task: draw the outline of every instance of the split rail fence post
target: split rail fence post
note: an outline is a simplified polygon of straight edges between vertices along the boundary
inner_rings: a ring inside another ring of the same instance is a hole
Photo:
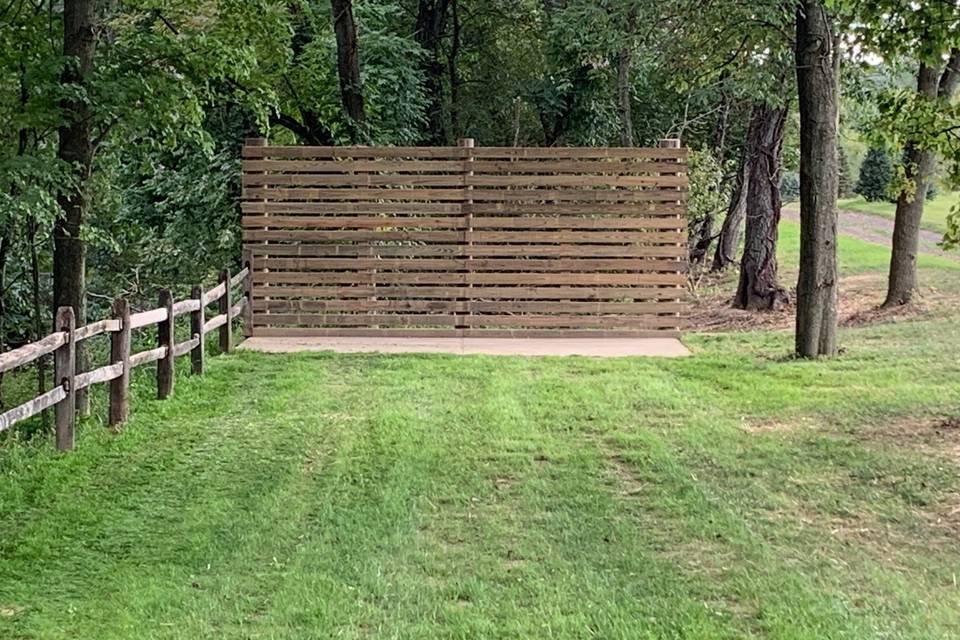
[[[168,398],[172,394],[174,385],[174,332],[173,299],[170,289],[161,289],[159,296],[159,306],[166,309],[167,313],[166,319],[158,323],[157,328],[158,347],[166,347],[165,356],[157,361],[157,396],[160,400]]]
[[[115,429],[125,422],[129,416],[129,390],[131,370],[130,362],[131,342],[130,310],[128,301],[123,298],[118,298],[113,302],[112,315],[120,324],[119,330],[111,334],[111,364],[122,364],[122,374],[110,381],[109,427]]]
[[[247,274],[243,281],[243,294],[245,298],[245,303],[243,309],[243,337],[248,338],[253,336],[253,259],[252,249],[246,248],[243,251],[243,267],[247,269]]]
[[[472,289],[472,265],[473,253],[472,249],[473,241],[473,212],[472,185],[466,184],[469,182],[468,178],[474,174],[472,167],[473,157],[472,152],[475,142],[473,138],[460,138],[457,145],[462,148],[463,168],[463,175],[464,179],[463,190],[464,195],[462,205],[466,210],[464,217],[464,243],[466,255],[465,262],[465,270],[466,278],[465,288]],[[470,329],[472,324],[472,311],[471,307],[473,295],[461,297],[461,303],[464,307],[459,329]]]
[[[679,149],[681,146],[681,140],[678,138],[668,138],[661,140],[659,144],[660,148]],[[677,319],[677,331],[681,330],[680,323],[680,312],[674,314]],[[676,217],[678,221],[678,228],[682,228],[682,214],[678,213]],[[669,176],[677,176],[678,172],[664,172],[660,175]],[[678,200],[673,204],[682,205],[682,200]],[[680,242],[677,246],[682,248],[686,245]],[[673,302],[682,302],[678,296]],[[675,162],[679,163],[679,161],[668,161],[661,158],[660,161]],[[670,190],[667,186],[666,190]],[[677,257],[682,260],[684,258]]]
[[[193,374],[202,375],[204,369],[205,347],[204,331],[205,315],[205,307],[203,303],[203,289],[201,285],[193,285],[191,292],[191,297],[197,300],[198,308],[191,312],[190,321],[192,338],[198,338],[198,343],[191,351],[191,370]]]
[[[231,275],[229,269],[223,269],[220,273],[220,282],[224,284],[224,292],[219,301],[219,312],[226,315],[226,322],[222,324],[219,330],[219,345],[222,353],[228,353],[231,351],[232,333],[232,322],[229,315],[231,306],[231,292],[230,283]]]
[[[77,411],[75,382],[76,366],[75,317],[72,307],[60,307],[56,314],[56,330],[67,333],[67,341],[54,352],[54,385],[63,387],[66,393],[65,398],[55,405],[55,416],[56,446],[59,451],[67,451],[72,450],[74,446]]]

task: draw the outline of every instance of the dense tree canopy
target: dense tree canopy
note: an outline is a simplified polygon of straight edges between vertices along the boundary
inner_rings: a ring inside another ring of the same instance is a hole
[[[845,66],[839,138],[853,159],[865,144],[885,147],[897,158],[910,149],[942,159],[941,169],[925,169],[919,181],[910,160],[900,164],[903,199],[937,179],[948,187],[960,180],[960,112],[952,94],[958,37],[956,4],[942,0],[913,4],[894,2],[732,2],[721,0],[362,0],[137,0],[121,3],[87,0],[12,0],[0,6],[0,264],[1,343],[10,346],[38,336],[48,325],[59,276],[78,300],[102,312],[112,296],[152,294],[158,284],[197,282],[239,255],[238,152],[244,136],[268,136],[276,142],[316,144],[455,144],[458,137],[473,137],[482,145],[650,145],[665,137],[679,137],[694,150],[691,244],[694,257],[707,262],[720,235],[714,264],[722,268],[737,262],[742,220],[748,220],[742,307],[775,307],[788,297],[776,278],[775,248],[781,171],[797,172],[802,114],[797,109],[795,21],[813,6],[826,6]],[[939,90],[932,96],[916,89],[919,75],[935,73]],[[64,262],[72,242],[84,249],[77,262]],[[766,213],[744,219],[746,210]]]

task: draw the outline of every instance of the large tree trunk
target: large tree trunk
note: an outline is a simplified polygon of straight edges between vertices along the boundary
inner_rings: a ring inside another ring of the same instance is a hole
[[[446,142],[443,112],[442,78],[444,70],[440,57],[440,45],[445,28],[450,0],[420,0],[415,28],[414,38],[426,53],[424,67],[426,96],[428,101],[427,114],[428,133],[426,143],[440,145]]]
[[[839,35],[834,33],[832,22],[824,5],[816,0],[804,0],[797,12],[796,62],[800,117],[800,213],[801,227],[799,275],[797,289],[796,329],[795,350],[799,357],[831,356],[836,354],[837,304],[838,291],[837,258],[837,197],[839,180],[837,142],[839,103]]]
[[[905,150],[906,177],[913,183],[914,193],[901,192],[898,197],[893,236],[887,295],[882,307],[889,307],[909,303],[917,286],[917,273],[916,262],[919,245],[920,226],[925,200],[931,177],[936,167],[936,157],[933,151],[920,148],[915,141],[908,141]],[[960,52],[954,49],[949,61],[941,76],[938,68],[921,63],[918,74],[917,92],[926,98],[933,100],[939,97],[949,101],[955,92],[960,76]]]
[[[359,142],[360,129],[365,119],[360,70],[357,33],[352,10],[352,0],[331,0],[337,46],[337,58],[339,82],[343,107],[350,121],[352,142]]]
[[[75,87],[61,103],[66,122],[59,128],[58,157],[73,167],[76,183],[58,195],[58,203],[62,211],[54,224],[53,287],[53,307],[68,306],[74,309],[77,327],[86,323],[85,263],[86,247],[80,233],[88,206],[87,189],[93,158],[92,130],[90,105],[83,96],[86,82],[92,70],[96,43],[95,28],[96,0],[65,0],[63,4],[64,54],[68,61],[62,74],[62,84]],[[85,366],[86,361],[83,350],[77,346],[77,366]],[[86,405],[86,394],[77,394],[77,401],[82,413]]]
[[[787,111],[786,107],[771,107],[764,105],[755,108],[750,127],[749,149],[756,151],[749,157],[748,197],[744,250],[740,265],[740,280],[732,306],[740,309],[755,310],[771,310],[788,301],[786,291],[779,285],[776,252],[781,204],[779,189],[782,144]]]
[[[716,272],[722,271],[736,262],[736,251],[739,244],[741,227],[746,214],[747,198],[749,182],[748,159],[750,153],[749,144],[750,136],[748,131],[748,143],[744,145],[741,155],[729,206],[720,232],[712,266],[712,270]]]

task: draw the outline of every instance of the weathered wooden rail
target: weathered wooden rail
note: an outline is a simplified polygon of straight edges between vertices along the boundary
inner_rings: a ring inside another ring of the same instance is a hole
[[[176,358],[189,354],[191,358],[191,372],[198,375],[203,373],[205,353],[205,334],[218,330],[221,353],[232,349],[232,320],[242,316],[245,335],[249,334],[252,286],[250,265],[246,264],[240,272],[232,276],[228,270],[222,270],[218,285],[205,292],[199,285],[193,287],[190,298],[175,302],[169,290],[161,290],[157,308],[131,314],[127,300],[120,298],[114,301],[111,317],[77,328],[72,308],[62,306],[55,315],[57,331],[37,341],[0,355],[0,373],[28,364],[52,353],[54,360],[54,388],[28,401],[0,414],[0,432],[53,406],[55,414],[56,445],[59,450],[73,449],[77,412],[75,392],[95,384],[110,383],[108,425],[115,429],[128,419],[130,371],[139,366],[157,361],[157,397],[164,400],[173,393]],[[79,373],[76,369],[76,344],[102,333],[110,333],[110,364]],[[157,347],[132,354],[131,331],[156,325]],[[190,314],[190,339],[175,342],[175,319]],[[214,302],[218,303],[218,314],[206,319],[206,307]],[[242,285],[242,295],[233,303],[232,290]]]

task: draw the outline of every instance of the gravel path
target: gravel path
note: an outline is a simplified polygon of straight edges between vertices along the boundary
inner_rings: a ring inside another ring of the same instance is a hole
[[[893,221],[886,218],[848,210],[840,210],[838,232],[869,242],[890,246],[893,229]],[[956,252],[944,252],[938,245],[942,238],[941,234],[921,228],[920,235],[920,252],[957,259],[960,259],[960,255]],[[799,222],[799,211],[792,208],[783,208],[781,217],[793,221]]]

